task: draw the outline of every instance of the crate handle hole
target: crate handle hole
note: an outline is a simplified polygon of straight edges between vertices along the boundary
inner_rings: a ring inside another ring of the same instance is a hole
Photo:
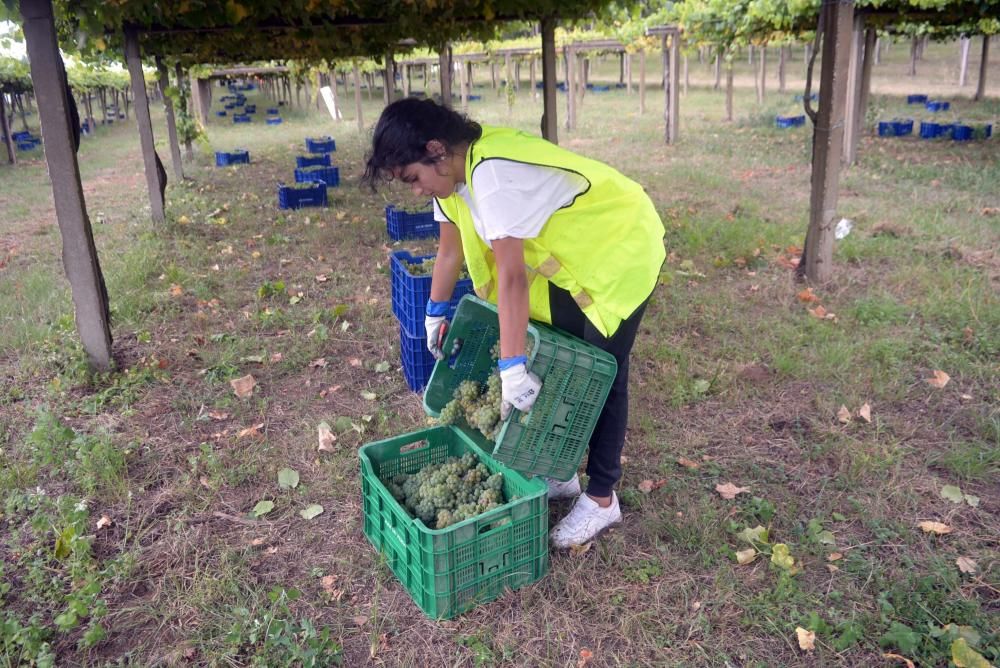
[[[481,535],[510,524],[510,517],[503,517],[497,519],[482,526],[480,528],[478,533]]]
[[[418,441],[404,445],[399,450],[400,454],[407,453],[423,449],[430,446],[428,439],[424,439],[419,441]]]

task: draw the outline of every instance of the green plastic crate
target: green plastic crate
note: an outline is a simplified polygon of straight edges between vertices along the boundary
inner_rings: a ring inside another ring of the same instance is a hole
[[[541,475],[562,481],[569,480],[576,473],[617,373],[617,363],[612,355],[581,340],[543,324],[529,323],[528,332],[531,349],[527,367],[541,379],[542,387],[538,398],[528,414],[514,410],[501,429],[492,454],[497,460],[526,475]],[[496,365],[489,351],[499,338],[499,324],[496,307],[471,295],[462,298],[449,329],[444,349],[451,352],[458,343],[458,352],[436,364],[424,394],[424,406],[427,413],[436,417],[453,396],[454,391],[465,378],[484,383]]]
[[[453,426],[439,426],[364,445],[360,450],[364,521],[364,533],[377,550],[385,556],[392,570],[424,613],[435,619],[450,618],[501,595],[505,589],[516,589],[539,580],[548,570],[548,523],[547,486],[539,479],[529,480],[492,459],[477,445],[476,438]],[[402,473],[414,473],[430,463],[439,463],[451,456],[460,457],[471,450],[493,473],[502,471],[504,478],[503,498],[512,499],[500,507],[440,530],[428,529],[421,519],[411,517],[380,481]]]

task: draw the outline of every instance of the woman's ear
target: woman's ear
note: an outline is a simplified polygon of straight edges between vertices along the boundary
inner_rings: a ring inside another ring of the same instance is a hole
[[[442,160],[447,154],[447,150],[445,146],[441,141],[435,139],[427,142],[425,149],[427,153],[428,158],[435,160]]]

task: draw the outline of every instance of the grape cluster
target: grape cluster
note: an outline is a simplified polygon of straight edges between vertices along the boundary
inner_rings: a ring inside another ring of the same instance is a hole
[[[500,472],[491,475],[486,466],[477,460],[471,452],[460,457],[451,457],[439,464],[429,464],[413,474],[398,474],[385,483],[393,497],[402,504],[411,515],[420,519],[431,529],[441,529],[488,511],[503,504],[503,476]]]
[[[435,263],[435,257],[430,257],[419,262],[411,263],[407,263],[407,271],[413,276],[432,276]],[[459,274],[459,280],[465,279],[469,278],[468,271],[463,267]]]
[[[502,425],[500,417],[502,400],[501,383],[499,372],[493,372],[484,386],[473,380],[463,380],[456,389],[450,402],[444,406],[439,415],[439,422],[443,424],[457,424],[462,422],[478,430],[490,440],[495,440]]]

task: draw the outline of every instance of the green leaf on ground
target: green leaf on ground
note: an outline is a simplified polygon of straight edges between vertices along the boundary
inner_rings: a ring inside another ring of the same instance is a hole
[[[262,500],[257,503],[252,510],[253,515],[258,518],[272,511],[275,505],[273,501],[269,500]]]
[[[280,489],[293,489],[299,485],[299,473],[295,470],[287,467],[282,469],[278,473],[278,481]]]
[[[959,504],[963,502],[964,496],[960,488],[954,485],[946,485],[941,488],[940,495],[941,497],[955,503]]]
[[[964,637],[960,637],[951,644],[952,660],[958,668],[991,668],[991,664],[980,654],[970,647],[968,643]]]
[[[755,543],[759,543],[768,544],[768,530],[764,527],[759,525],[753,528],[745,528],[737,534],[737,537],[744,541],[752,544]]]
[[[378,373],[384,373],[389,371],[390,367],[390,363],[386,361],[382,361],[375,365],[375,371]]]
[[[323,513],[325,509],[319,504],[311,504],[299,512],[300,516],[307,520],[310,520]]]
[[[882,647],[891,646],[896,648],[906,655],[912,655],[917,649],[920,643],[921,636],[908,626],[899,622],[893,622],[888,631],[882,635],[879,642]]]
[[[783,570],[790,571],[794,564],[794,560],[787,545],[782,543],[778,543],[773,546],[772,551],[771,562]]]
[[[334,423],[334,427],[337,432],[344,432],[350,430],[352,427],[352,420],[348,417],[344,416],[340,416],[335,419]]]

